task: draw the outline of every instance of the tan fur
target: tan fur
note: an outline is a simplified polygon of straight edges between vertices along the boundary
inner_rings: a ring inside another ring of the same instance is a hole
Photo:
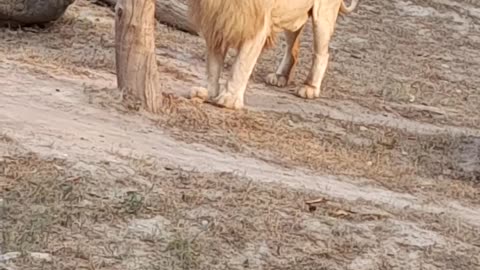
[[[335,27],[337,17],[339,13],[351,13],[356,7],[359,0],[353,0],[348,7],[343,0],[189,0],[189,9],[191,21],[201,35],[205,38],[208,49],[207,64],[208,85],[206,89],[196,89],[191,95],[201,98],[214,97],[216,104],[227,108],[238,109],[244,107],[244,96],[247,84],[257,60],[263,48],[273,46],[275,39],[275,33],[284,31],[287,36],[284,57],[276,72],[267,76],[266,83],[277,86],[284,86],[291,81],[298,57],[299,39],[303,29],[309,18],[312,18],[314,39],[311,69],[306,81],[297,91],[297,95],[304,98],[316,98],[320,96],[320,88],[329,60],[328,46]],[[220,75],[222,71],[226,52],[230,48],[237,49],[238,53],[232,67],[230,76],[225,85],[219,85]]]
[[[190,6],[189,10],[192,23],[205,38],[210,48],[223,51],[229,48],[238,49],[245,40],[249,40],[256,36],[259,31],[265,23],[266,12],[268,9],[267,4],[272,1],[254,0],[190,0]]]

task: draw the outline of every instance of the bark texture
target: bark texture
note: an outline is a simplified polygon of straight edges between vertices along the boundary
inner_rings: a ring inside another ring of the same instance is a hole
[[[61,17],[69,6],[75,1],[73,0],[0,0],[0,24],[4,25],[8,24],[14,26],[22,25],[41,24],[54,21]]]
[[[119,0],[116,6],[115,13],[116,68],[117,74],[117,83],[119,88],[129,95],[140,101],[147,110],[156,113],[160,111],[162,94],[159,88],[159,82],[155,50],[155,20],[154,16],[155,4],[155,0]]]

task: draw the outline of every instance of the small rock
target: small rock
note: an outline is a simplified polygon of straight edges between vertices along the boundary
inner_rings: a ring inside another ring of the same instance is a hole
[[[416,97],[414,95],[410,94],[409,97],[409,101],[413,103],[414,101],[415,103]]]

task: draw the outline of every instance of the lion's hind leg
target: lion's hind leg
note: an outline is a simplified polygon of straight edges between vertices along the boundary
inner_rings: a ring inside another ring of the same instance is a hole
[[[315,4],[312,16],[314,37],[314,49],[312,66],[310,72],[304,85],[297,90],[297,95],[303,98],[310,99],[318,98],[320,95],[321,84],[325,74],[329,60],[329,44],[333,34],[340,7],[341,1],[322,1]]]
[[[284,53],[283,58],[275,73],[268,74],[265,80],[268,84],[279,87],[284,87],[293,79],[294,75],[294,69],[296,65],[298,60],[299,46],[300,37],[304,27],[301,27],[300,29],[294,32],[288,31],[284,32],[286,40],[286,45]]]

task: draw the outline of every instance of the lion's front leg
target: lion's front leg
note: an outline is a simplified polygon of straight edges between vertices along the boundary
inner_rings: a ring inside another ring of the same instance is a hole
[[[269,84],[275,86],[281,87],[285,87],[293,78],[294,69],[296,65],[298,60],[299,46],[300,37],[304,27],[302,27],[297,31],[293,32],[289,31],[284,31],[287,45],[284,52],[283,58],[275,73],[268,74],[265,80]]]
[[[267,30],[265,25],[264,27],[253,39],[245,41],[240,48],[237,56],[233,64],[229,80],[225,86],[223,86],[218,96],[215,100],[216,104],[222,107],[233,109],[239,109],[243,108],[245,91],[251,74],[265,44],[267,36]]]
[[[325,74],[329,60],[329,43],[334,30],[339,8],[341,2],[337,1],[330,1],[329,3],[314,7],[314,10],[312,18],[313,22],[314,46],[313,63],[310,72],[304,85],[297,90],[297,95],[307,99],[311,99],[319,97],[320,95],[321,84]]]
[[[202,101],[218,96],[220,87],[219,82],[220,77],[223,70],[225,56],[226,54],[226,50],[224,51],[219,50],[209,49],[207,57],[207,88],[199,87],[193,89],[191,94],[191,98],[196,98]]]

